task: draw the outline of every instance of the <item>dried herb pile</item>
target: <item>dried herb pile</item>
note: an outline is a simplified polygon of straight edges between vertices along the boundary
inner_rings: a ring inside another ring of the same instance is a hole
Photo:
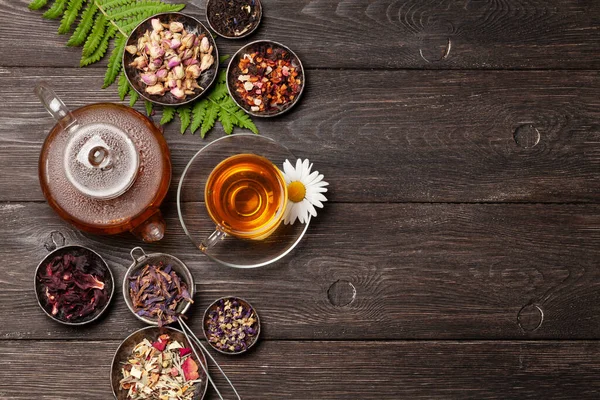
[[[140,316],[157,319],[159,327],[176,321],[178,317],[179,307],[183,302],[194,303],[189,293],[187,285],[170,265],[148,265],[136,271],[129,278],[129,293],[134,310]]]
[[[109,279],[107,269],[96,260],[90,260],[86,255],[76,256],[69,254],[54,257],[51,261],[38,271],[37,279],[43,286],[43,293],[40,300],[45,309],[57,319],[69,322],[79,322],[92,314],[99,308],[103,308],[107,303],[109,299],[105,282]]]
[[[257,316],[253,308],[249,307],[233,298],[219,300],[214,308],[210,310],[204,323],[207,337],[209,343],[219,350],[226,352],[239,352],[245,350],[253,343],[257,336],[258,332],[258,321]]]
[[[171,400],[193,400],[197,384],[202,382],[198,372],[198,365],[191,355],[192,349],[184,347],[181,343],[170,339],[169,334],[163,334],[153,344],[146,338],[134,347],[128,360],[123,366],[121,372],[123,377],[120,381],[120,388],[127,391],[127,398],[133,400],[146,400],[150,399]]]
[[[212,28],[220,34],[229,38],[239,37],[254,29],[259,22],[260,10],[260,5],[254,0],[209,0],[207,7],[207,16]]]

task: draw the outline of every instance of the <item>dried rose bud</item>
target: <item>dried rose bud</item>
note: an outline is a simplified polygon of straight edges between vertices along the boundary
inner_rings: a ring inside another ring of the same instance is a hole
[[[195,58],[190,58],[183,61],[184,66],[196,65],[198,64],[198,60]]]
[[[158,18],[155,18],[151,20],[151,23],[154,31],[159,32],[163,30],[164,29]]]
[[[190,34],[185,35],[181,40],[182,45],[189,49],[190,48],[193,46],[195,35],[190,33]]]
[[[171,47],[171,41],[167,39],[162,39],[161,42],[162,45],[165,50],[170,49]],[[166,52],[165,53],[166,55]]]
[[[172,49],[176,49],[180,47],[181,46],[181,42],[180,39],[174,38],[171,41],[170,48]]]
[[[163,80],[168,76],[168,71],[164,68],[160,69],[156,72],[156,74],[157,78]]]
[[[174,96],[179,99],[181,99],[185,97],[185,93],[183,89],[178,87],[171,89],[170,92]]]
[[[138,69],[142,69],[146,67],[148,64],[146,58],[147,57],[141,56],[137,57],[136,57],[133,62],[129,64],[129,65],[134,67]]]
[[[153,31],[150,36],[151,42],[154,43],[159,43],[161,40],[162,39],[159,32]]]
[[[168,79],[165,85],[166,87],[171,89],[172,88],[176,88],[177,86],[177,80],[173,78],[169,78],[171,79]]]
[[[149,65],[148,65],[150,70],[155,71],[159,69],[162,66],[163,62],[161,58],[156,58],[151,61]]]
[[[203,71],[207,70],[209,68],[213,65],[214,61],[214,57],[210,54],[207,54],[203,56],[201,60],[200,70]]]
[[[196,79],[200,76],[201,72],[200,68],[196,63],[195,65],[191,65],[186,68],[186,77]]]
[[[135,45],[128,45],[130,46],[126,46],[125,49],[129,54],[134,55],[137,53],[137,46]]]
[[[210,43],[207,37],[206,36],[202,38],[200,45],[200,51],[203,53],[208,53],[208,51],[210,47]]]
[[[164,31],[164,38],[167,39],[171,39],[173,37],[173,33],[172,32],[167,30],[168,31]]]
[[[180,58],[177,56],[174,57],[168,60],[167,68],[173,68],[179,65],[181,62]]]
[[[140,75],[141,78],[144,83],[149,86],[155,85],[157,83],[158,79],[157,75],[155,73],[149,72],[150,73],[145,73]]]
[[[182,23],[178,22],[171,22],[169,26],[169,30],[172,32],[179,32],[183,31],[184,27]]]
[[[154,58],[158,58],[163,56],[165,52],[165,51],[162,47],[157,44],[153,44],[149,49],[149,53],[150,57]]]
[[[183,66],[179,65],[177,65],[173,70],[173,74],[176,80],[177,79],[183,79],[185,76],[185,72]]]
[[[146,87],[145,91],[149,94],[152,95],[164,95],[165,91],[165,89],[163,85],[159,83],[158,84],[151,86]]]
[[[190,49],[186,49],[181,56],[181,60],[185,60],[190,59],[193,55],[193,51]]]

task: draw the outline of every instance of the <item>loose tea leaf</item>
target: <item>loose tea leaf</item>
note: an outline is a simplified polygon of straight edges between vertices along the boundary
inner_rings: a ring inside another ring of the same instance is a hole
[[[138,315],[150,318],[157,319],[160,326],[174,322],[178,317],[178,307],[183,302],[193,303],[186,284],[176,272],[169,265],[165,266],[161,264],[157,265],[152,265],[148,264],[134,273],[129,279],[129,293],[133,308]]]
[[[255,0],[213,0],[208,3],[207,16],[213,29],[223,36],[230,37],[239,37],[254,29],[259,22],[260,12],[259,6]]]
[[[37,279],[43,286],[43,298],[40,299],[45,309],[58,319],[70,322],[76,322],[90,315],[98,308],[104,307],[109,299],[105,284],[107,278],[107,270],[95,260],[90,261],[86,255],[77,256],[66,254],[55,258],[38,271]]]

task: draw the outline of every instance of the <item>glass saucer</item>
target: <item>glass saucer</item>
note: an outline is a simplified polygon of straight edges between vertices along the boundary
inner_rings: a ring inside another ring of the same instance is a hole
[[[281,169],[286,158],[294,163],[296,158],[289,150],[272,139],[254,134],[236,134],[220,138],[207,145],[195,154],[186,167],[179,183],[177,194],[177,205],[180,222],[186,234],[198,249],[207,255],[210,259],[227,266],[239,268],[253,268],[267,265],[280,259],[290,252],[300,241],[306,232],[310,221],[305,224],[297,222],[292,225],[281,224],[274,233],[264,240],[255,240],[241,239],[228,235],[221,241],[213,246],[203,250],[201,244],[215,229],[215,224],[209,216],[204,203],[204,193],[206,182],[211,172],[221,161],[236,154],[249,153],[265,157]]]

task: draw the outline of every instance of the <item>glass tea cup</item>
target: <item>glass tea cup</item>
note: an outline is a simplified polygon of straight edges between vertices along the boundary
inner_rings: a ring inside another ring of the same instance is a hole
[[[275,232],[282,220],[287,202],[287,186],[282,172],[268,159],[262,156],[250,153],[244,153],[231,156],[220,162],[209,175],[205,188],[205,202],[208,214],[216,225],[216,229],[206,240],[201,243],[201,250],[213,246],[226,235],[232,235],[242,239],[259,240],[265,239]]]
[[[309,224],[284,225],[282,221],[287,203],[287,188],[281,169],[286,159],[292,161],[297,159],[286,147],[263,135],[247,134],[235,134],[217,139],[198,151],[185,168],[177,191],[177,203],[179,219],[186,234],[197,248],[214,261],[227,266],[241,268],[251,268],[263,266],[278,260],[290,252],[299,243]]]

